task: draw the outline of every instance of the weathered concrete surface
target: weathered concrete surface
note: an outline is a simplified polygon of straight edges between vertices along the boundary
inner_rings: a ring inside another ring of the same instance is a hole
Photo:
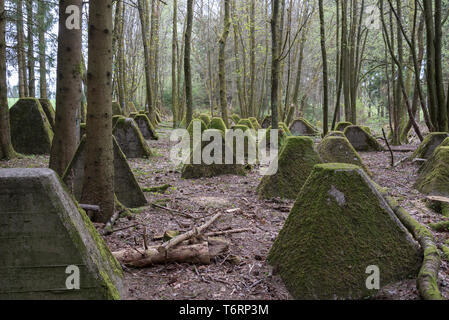
[[[159,138],[155,130],[155,129],[148,118],[145,114],[136,114],[133,118],[136,123],[138,126],[143,136],[146,140],[158,140]]]
[[[343,131],[346,137],[355,149],[357,151],[373,152],[378,151],[383,151],[383,148],[377,140],[365,130],[359,126],[349,126]]]
[[[127,158],[149,158],[152,154],[152,153],[135,121],[131,118],[122,117],[117,119],[113,131],[113,133],[116,138],[119,145],[121,149]]]
[[[51,125],[38,99],[34,98],[23,98],[18,100],[16,104],[10,109],[11,137],[13,146],[16,151],[23,154],[49,154],[51,149],[51,145],[53,137],[53,132],[51,128]]]
[[[54,132],[55,129],[55,111],[49,99],[39,99],[39,101],[50,123],[51,127]]]
[[[128,208],[135,208],[143,206],[147,204],[146,199],[127,161],[125,156],[120,149],[114,137],[114,191],[119,201]],[[73,158],[63,176],[63,180],[77,200],[81,199],[84,176],[84,172],[86,152],[86,137],[83,137]]]
[[[293,121],[289,128],[290,132],[295,136],[314,136],[318,134],[318,130],[315,128],[309,123],[304,119],[300,118]]]
[[[0,169],[0,250],[1,254],[0,265],[0,299],[120,299],[123,289],[121,267],[112,255],[105,243],[88,218],[84,211],[80,209],[63,187],[55,172],[49,169]],[[80,290],[67,290],[66,281],[71,273],[67,274],[65,269],[69,266],[77,266],[80,271]]]

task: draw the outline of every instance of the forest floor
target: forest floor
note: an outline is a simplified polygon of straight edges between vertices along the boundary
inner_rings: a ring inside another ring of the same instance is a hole
[[[217,257],[212,264],[205,266],[196,266],[188,264],[169,264],[140,269],[124,268],[127,299],[142,299],[161,300],[179,299],[218,300],[222,299],[241,300],[282,300],[291,298],[278,276],[272,274],[272,270],[266,262],[266,257],[292,206],[294,201],[274,200],[266,201],[258,198],[256,189],[262,177],[257,169],[249,173],[247,177],[225,176],[210,179],[188,180],[181,179],[180,169],[173,166],[170,160],[170,128],[166,122],[158,129],[160,141],[148,141],[156,155],[150,159],[131,159],[129,162],[142,188],[160,186],[166,184],[173,186],[164,193],[146,193],[148,202],[161,204],[174,211],[169,211],[148,206],[133,211],[133,216],[128,218],[120,218],[114,227],[117,231],[104,238],[112,251],[133,247],[142,247],[142,241],[145,228],[149,239],[161,235],[167,230],[187,231],[206,222],[214,213],[223,212],[222,216],[207,231],[220,231],[232,229],[246,228],[251,231],[224,236],[230,243],[229,251],[222,256]],[[394,169],[390,168],[390,154],[387,152],[361,153],[364,161],[374,175],[373,179],[380,185],[389,189],[391,195],[416,219],[424,225],[443,220],[441,216],[426,207],[423,196],[413,188],[419,166],[408,162],[403,163]],[[394,284],[382,289],[375,299],[393,299],[414,300],[419,298],[415,278]],[[7,162],[0,160],[0,168],[48,167],[49,156],[32,156]],[[445,298],[449,298],[449,264],[442,260],[439,278],[440,289]],[[449,238],[449,233],[434,233],[438,243],[442,243]],[[397,161],[411,153],[396,153]],[[175,212],[184,212],[196,218],[186,218]],[[152,241],[147,245],[157,245],[162,241]]]

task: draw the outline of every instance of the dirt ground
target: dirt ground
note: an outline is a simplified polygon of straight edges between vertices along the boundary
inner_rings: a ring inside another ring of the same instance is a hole
[[[158,236],[169,230],[187,231],[202,224],[217,212],[223,212],[222,217],[210,227],[209,232],[245,228],[250,231],[224,236],[231,244],[228,252],[216,258],[212,264],[205,266],[195,266],[187,264],[171,264],[141,269],[124,268],[127,299],[170,300],[174,299],[217,300],[223,299],[238,300],[283,300],[291,298],[278,276],[274,275],[266,262],[266,257],[292,206],[294,201],[273,200],[265,201],[258,198],[255,190],[261,179],[258,169],[252,171],[247,177],[225,176],[210,179],[190,180],[181,179],[180,169],[173,166],[169,160],[170,150],[170,129],[166,123],[158,129],[160,141],[148,141],[156,155],[150,159],[128,160],[142,188],[160,186],[166,184],[173,186],[164,193],[145,193],[149,203],[157,203],[173,210],[169,211],[148,206],[133,211],[133,216],[129,218],[120,218],[113,228],[118,231],[104,238],[112,251],[133,247],[142,247],[144,230],[150,239]],[[374,175],[374,180],[382,186],[389,188],[390,192],[412,216],[424,225],[441,221],[442,217],[425,206],[423,195],[412,188],[417,176],[418,165],[406,162],[394,169],[390,169],[390,154],[386,152],[360,154]],[[419,299],[415,278],[385,287],[374,299]],[[33,156],[6,162],[0,160],[0,168],[23,167],[48,167],[48,156]],[[443,260],[440,271],[439,284],[444,297],[449,298],[449,274],[448,264]],[[434,233],[438,243],[442,243],[449,238],[449,233]],[[396,153],[397,161],[411,153]],[[154,240],[148,245],[159,245],[162,241]],[[193,216],[194,219],[184,217],[180,212]]]

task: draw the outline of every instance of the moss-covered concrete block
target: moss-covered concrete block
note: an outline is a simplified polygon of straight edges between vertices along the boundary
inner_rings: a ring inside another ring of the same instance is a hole
[[[0,173],[0,211],[2,218],[0,225],[0,233],[2,237],[0,244],[0,274],[1,280],[0,299],[90,299],[121,299],[123,292],[123,275],[120,265],[112,255],[104,241],[86,215],[63,187],[54,171],[47,169],[2,169]],[[67,289],[66,280],[74,271],[65,272],[68,266],[75,266],[79,269],[80,289]]]
[[[344,132],[344,130],[348,127],[354,125],[350,122],[338,122],[336,126],[335,131],[339,131]]]
[[[256,129],[252,123],[249,119],[241,119],[238,124],[239,125],[244,125],[248,127],[253,130],[257,130]]]
[[[369,289],[366,284],[371,273],[367,273],[367,267],[374,266],[379,267],[380,277],[380,287],[412,277],[416,277],[420,269],[422,261],[422,252],[407,229],[403,226],[376,187],[363,170],[356,166],[344,164],[323,164],[316,166],[298,196],[289,216],[269,253],[268,260],[271,265],[275,266],[289,291],[295,299],[328,299],[332,300],[351,299],[361,299],[374,295],[378,291]]]
[[[23,98],[18,100],[14,106],[10,110],[11,136],[13,146],[16,151],[23,154],[48,154],[50,153],[53,136],[53,132],[49,121],[38,99],[34,98]]]
[[[254,128],[257,130],[262,129],[262,128],[258,121],[255,117],[252,117],[248,118],[251,122],[252,123]]]
[[[435,151],[433,155],[431,156],[420,170],[420,174],[415,185],[416,189],[425,194],[438,196],[449,197],[449,147],[443,146],[439,146]]]
[[[224,133],[226,133],[227,128],[222,118],[218,117],[215,117],[211,119],[209,125],[208,124],[208,129],[214,129],[222,131]]]
[[[211,119],[209,115],[204,113],[201,114],[197,117],[195,117],[203,121],[206,125],[206,126],[210,126],[209,125],[211,121]]]
[[[349,141],[352,145],[357,151],[368,152],[382,151],[384,150],[381,144],[372,136],[365,130],[359,126],[349,126],[344,130],[344,134]]]
[[[138,126],[145,140],[156,140],[160,139],[154,127],[151,123],[147,116],[144,114],[138,114],[133,118],[136,123]]]
[[[273,198],[295,199],[316,164],[321,163],[321,159],[313,148],[314,142],[310,137],[288,137],[280,151],[277,164],[278,168],[276,174],[269,176],[264,176],[257,189],[259,196],[266,199]]]
[[[86,123],[81,123],[80,126],[80,137],[83,137],[86,133]]]
[[[220,163],[215,163],[209,164],[205,163],[202,156],[200,163],[196,164],[194,160],[194,153],[203,154],[206,147],[213,141],[208,142],[204,141],[200,144],[198,143],[191,151],[189,163],[184,165],[182,171],[182,179],[190,179],[209,178],[224,175],[230,175],[245,176],[247,173],[243,164],[237,164],[234,153],[233,155],[233,160],[232,164],[226,164],[226,153],[231,154],[233,150],[228,150],[229,147],[225,140],[225,135],[221,130],[209,129],[203,133],[215,137],[215,136],[220,137],[221,141],[221,154]],[[215,150],[210,150],[211,155],[212,157]]]
[[[346,138],[344,134],[344,132],[340,131],[333,131],[329,132],[326,136],[327,137],[342,137]]]
[[[324,163],[340,163],[351,164],[356,165],[364,169],[364,171],[370,175],[372,175],[368,169],[364,164],[361,158],[357,152],[350,143],[345,137],[327,137],[321,141],[317,148],[319,154]]]
[[[293,121],[289,128],[290,132],[295,136],[313,136],[317,135],[319,131],[313,126],[310,122],[303,118],[300,118]]]
[[[444,141],[445,139],[449,137],[449,134],[440,132],[441,133],[431,133],[425,137],[424,141],[421,144],[412,156],[412,160],[413,159],[417,158],[426,159],[430,158],[433,154],[436,148],[440,146]]]
[[[113,134],[117,140],[118,143],[121,149],[127,158],[148,158],[152,156],[152,153],[143,136],[138,126],[134,120],[130,118],[121,117],[117,120],[113,130]]]
[[[240,116],[236,114],[232,114],[230,117],[232,120],[235,126],[236,125],[237,125],[241,119],[241,117]]]
[[[53,131],[55,130],[55,111],[49,99],[39,99],[40,105],[41,103],[42,108],[45,113]]]
[[[147,203],[145,196],[138,183],[128,163],[115,138],[113,138],[114,156],[114,192],[120,202],[127,207],[134,208],[145,206]],[[84,174],[86,155],[86,136],[83,136],[73,158],[64,173],[62,179],[68,188],[77,200],[81,199],[84,180]]]
[[[114,102],[113,100],[112,105],[113,116],[123,116],[124,114],[119,102],[115,101]]]
[[[272,116],[270,115],[266,115],[268,116],[265,116],[261,124],[261,127],[264,129],[268,129],[271,125],[272,127]]]

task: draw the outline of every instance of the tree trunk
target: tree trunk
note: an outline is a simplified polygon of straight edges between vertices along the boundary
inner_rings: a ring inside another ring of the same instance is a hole
[[[187,20],[185,36],[184,51],[184,65],[185,83],[186,105],[186,126],[188,126],[192,120],[193,116],[193,104],[192,87],[191,64],[191,41],[193,18],[193,0],[187,0]]]
[[[82,195],[82,202],[87,204],[100,205],[101,211],[93,214],[93,221],[106,223],[114,213],[114,180],[112,126],[112,42],[112,0],[95,0],[89,4],[89,33],[88,48],[89,52],[88,65],[88,110],[86,127],[87,137],[86,145],[87,149],[85,169],[85,176]]]
[[[219,72],[220,94],[220,100],[221,112],[223,120],[227,127],[229,127],[229,124],[227,108],[227,100],[226,77],[226,69],[225,52],[227,39],[229,34],[230,24],[230,0],[224,0],[224,27],[223,32],[219,41]]]
[[[20,98],[29,96],[28,91],[27,76],[25,54],[24,36],[23,13],[23,0],[17,0],[17,26],[16,24],[17,32],[17,49],[18,67],[19,89],[19,94]]]
[[[319,0],[320,27],[322,57],[323,65],[322,70],[323,68],[323,136],[326,136],[328,132],[328,99],[329,101],[328,94],[328,71],[327,58],[326,45],[325,30],[324,13],[323,4],[323,0]]]
[[[177,77],[176,73],[177,69],[177,46],[178,48],[177,39],[178,34],[177,29],[177,0],[173,0],[173,22],[172,45],[172,102],[173,124],[173,128],[177,128],[178,124],[178,104],[177,83]]]
[[[272,129],[278,129],[279,123],[278,103],[279,85],[280,62],[279,49],[278,31],[279,17],[279,7],[280,5],[279,0],[272,0],[272,12],[271,23],[272,45],[272,50],[271,85],[271,100],[272,122]]]
[[[251,0],[250,3],[250,61],[250,85],[249,100],[249,104],[248,108],[249,110],[249,114],[251,117],[255,116],[255,88],[256,66],[256,51],[255,28],[255,0]]]
[[[9,111],[7,95],[7,79],[6,56],[6,43],[5,38],[6,16],[5,5],[4,0],[0,0],[0,159],[10,159],[16,157],[16,154],[12,145],[11,140],[10,130]]]
[[[35,73],[34,66],[35,68],[34,49],[34,36],[33,19],[34,21],[33,12],[33,0],[26,0],[27,18],[27,25],[28,33],[27,31],[28,48],[27,53],[28,57],[28,61],[29,91],[29,97],[35,97]]]
[[[47,11],[47,7],[44,1],[38,1],[38,15],[39,31],[38,35],[39,39],[39,62],[40,82],[39,80],[40,98],[43,99],[48,99],[46,72],[47,74],[46,61],[46,52],[45,29],[44,27],[45,23],[45,16]]]
[[[66,20],[68,16],[65,9],[69,6],[77,6],[81,13],[82,7],[82,0],[67,0],[61,2],[59,9],[59,28],[58,43],[57,78],[56,103],[55,128],[55,133],[52,145],[50,160],[50,168],[57,172],[61,177],[71,161],[76,150],[78,142],[78,138],[76,122],[76,116],[81,104],[82,92],[82,75],[80,68],[82,61],[82,31],[77,29],[69,30],[66,26]]]

